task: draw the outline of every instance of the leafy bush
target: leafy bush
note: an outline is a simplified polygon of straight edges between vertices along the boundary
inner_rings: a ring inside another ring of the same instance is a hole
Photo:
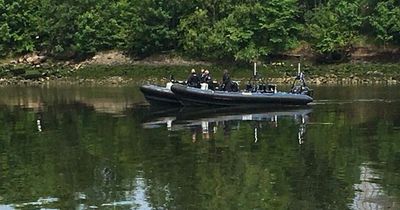
[[[83,1],[77,0],[60,1],[56,0],[0,0],[0,56],[16,55],[36,51],[43,51],[50,55],[63,59],[84,58],[102,50],[119,49],[138,57],[143,57],[168,51],[176,51],[186,55],[210,59],[223,59],[236,60],[245,62],[264,58],[269,55],[281,54],[295,47],[300,39],[306,39],[319,54],[328,59],[335,55],[346,56],[350,51],[355,40],[365,28],[371,29],[364,34],[371,35],[384,44],[400,44],[400,4],[394,0],[377,1],[367,0],[329,0],[319,1],[271,0],[267,1],[247,0],[228,0],[224,1],[208,0],[183,1],[179,0],[160,1],[156,0],[87,0]]]
[[[383,1],[378,3],[375,8],[374,12],[370,18],[370,22],[374,30],[374,34],[376,35],[376,39],[381,42],[385,45],[391,42],[396,44],[400,44],[400,6],[398,2],[393,0],[389,0],[387,1]]]
[[[332,3],[316,8],[311,12],[306,15],[306,34],[314,49],[319,53],[328,57],[339,53],[339,58],[341,58],[347,54],[351,49],[354,41],[359,34],[359,29],[362,24],[363,18],[360,14],[358,3],[342,1],[337,2],[333,1]]]

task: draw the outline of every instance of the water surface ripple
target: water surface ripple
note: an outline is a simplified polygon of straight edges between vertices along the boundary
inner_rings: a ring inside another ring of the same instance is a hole
[[[137,87],[71,86],[46,86],[42,87],[2,87],[0,94],[0,209],[400,209],[400,92],[396,86],[337,87],[315,87],[315,101],[308,107],[247,109],[225,108],[156,108],[147,106]]]

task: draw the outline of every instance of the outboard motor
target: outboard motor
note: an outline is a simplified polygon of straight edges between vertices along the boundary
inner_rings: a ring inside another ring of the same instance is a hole
[[[302,73],[301,71],[296,77],[293,84],[290,92],[293,93],[307,95],[311,97],[312,97],[313,93],[313,90],[309,88],[306,84],[303,71]]]
[[[299,94],[307,95],[311,97],[312,97],[313,93],[313,90],[306,86],[297,85],[293,87],[290,92],[292,93]]]

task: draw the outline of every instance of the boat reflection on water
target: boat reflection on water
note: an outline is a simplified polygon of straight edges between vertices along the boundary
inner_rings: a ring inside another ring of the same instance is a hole
[[[192,132],[192,141],[196,142],[199,135],[206,140],[210,139],[210,136],[215,135],[219,129],[222,129],[224,136],[228,136],[232,130],[239,130],[242,121],[250,122],[254,130],[254,142],[258,141],[258,134],[260,129],[266,126],[271,127],[279,127],[279,119],[292,119],[299,126],[297,138],[299,143],[300,144],[304,143],[304,136],[306,132],[306,126],[308,119],[308,115],[313,110],[309,107],[285,108],[226,108],[228,107],[214,108],[209,107],[203,108],[190,108],[184,107],[180,109],[160,110],[148,110],[148,115],[142,124],[143,128],[149,129],[165,127],[170,131],[189,130]]]
[[[140,110],[145,112],[145,114],[142,125],[143,125],[143,128],[150,129],[162,127],[167,126],[168,130],[172,130],[172,122],[176,120],[177,118],[176,112],[177,114],[182,109],[173,107],[175,108],[158,109],[154,109],[154,107],[151,106],[146,108],[148,109]]]

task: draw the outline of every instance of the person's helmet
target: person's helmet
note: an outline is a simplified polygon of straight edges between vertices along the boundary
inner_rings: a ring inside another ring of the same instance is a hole
[[[192,68],[191,73],[195,73],[196,72],[194,68],[193,70]]]
[[[209,74],[209,71],[207,70],[206,69],[204,73],[206,74]]]

